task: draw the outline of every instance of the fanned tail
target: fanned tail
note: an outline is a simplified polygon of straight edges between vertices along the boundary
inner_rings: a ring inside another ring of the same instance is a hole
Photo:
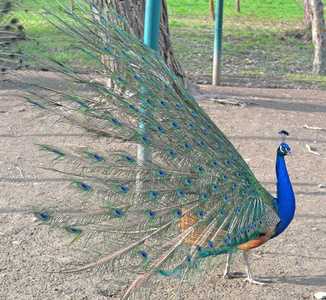
[[[114,12],[104,13],[89,1],[76,1],[76,8],[74,12],[63,4],[59,8],[42,6],[34,2],[45,11],[44,18],[60,32],[76,51],[74,59],[63,62],[46,50],[46,45],[41,36],[36,42],[42,47],[37,54],[22,45],[18,55],[23,60],[55,72],[51,80],[42,77],[35,71],[18,71],[12,80],[25,91],[24,98],[51,124],[44,133],[51,129],[54,124],[67,123],[79,128],[84,136],[107,141],[105,149],[96,149],[95,145],[71,149],[63,146],[39,145],[41,152],[51,156],[51,168],[61,173],[69,184],[72,195],[60,203],[49,203],[46,198],[33,212],[38,220],[72,236],[68,247],[87,254],[81,257],[81,264],[69,267],[61,272],[67,273],[92,269],[111,274],[110,282],[119,282],[126,286],[122,299],[136,294],[143,299],[141,291],[148,295],[155,286],[151,280],[159,276],[172,279],[179,278],[180,285],[194,273],[212,270],[207,261],[220,254],[236,251],[237,247],[260,236],[266,228],[265,204],[274,206],[272,197],[260,186],[245,162],[230,142],[184,88],[180,81],[168,68],[160,56],[138,40],[121,17]],[[137,157],[138,145],[152,152],[152,160],[142,160]],[[73,60],[79,60],[91,68],[88,74],[79,72]],[[121,73],[115,73],[102,57],[107,57],[119,65]],[[130,275],[126,280],[126,271]]]

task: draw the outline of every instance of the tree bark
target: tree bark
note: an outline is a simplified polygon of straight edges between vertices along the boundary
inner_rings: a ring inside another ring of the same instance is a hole
[[[311,9],[310,0],[304,0],[303,3],[303,18],[302,29],[307,30],[311,29]]]
[[[214,0],[209,0],[209,5],[210,17],[211,21],[215,21],[215,15],[214,4]]]
[[[315,50],[314,56],[313,69],[313,74],[315,75],[322,76],[326,75],[326,33],[325,22],[324,17],[323,4],[321,0],[310,0],[311,9],[312,29],[312,39]]]
[[[200,93],[198,87],[191,82],[189,78],[186,77],[184,69],[175,56],[170,37],[168,22],[168,17],[166,0],[162,0],[160,23],[159,53],[164,59],[171,71],[179,77],[188,91],[195,95]],[[125,19],[134,33],[143,41],[144,31],[145,7],[145,0],[93,0],[94,4],[95,4],[102,9],[108,8],[117,11],[117,13]]]
[[[236,0],[236,12],[240,12],[240,0]]]

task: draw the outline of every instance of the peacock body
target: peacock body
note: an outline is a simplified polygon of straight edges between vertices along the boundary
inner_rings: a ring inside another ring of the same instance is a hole
[[[109,283],[123,284],[121,300],[132,295],[143,299],[144,295],[150,296],[156,280],[163,278],[181,281],[176,296],[182,283],[197,274],[212,270],[212,266],[220,254],[232,254],[239,249],[243,250],[248,269],[248,282],[260,283],[252,277],[247,258],[251,249],[282,233],[292,220],[295,208],[295,199],[285,164],[284,157],[291,152],[287,144],[281,143],[277,150],[276,170],[277,178],[277,199],[268,193],[257,180],[240,154],[185,89],[180,81],[168,68],[160,56],[137,39],[123,19],[113,11],[107,12],[86,1],[75,3],[77,9],[73,12],[61,3],[64,14],[59,14],[52,8],[41,8],[46,11],[44,18],[64,33],[76,51],[76,58],[92,64],[92,68],[88,74],[79,73],[71,62],[65,64],[53,58],[46,52],[35,54],[26,49],[18,53],[19,59],[32,61],[46,69],[57,72],[68,83],[60,88],[45,82],[40,82],[32,71],[18,73],[16,82],[25,92],[24,98],[52,123],[66,122],[82,129],[87,136],[108,141],[106,150],[98,150],[94,141],[92,146],[72,149],[63,146],[39,145],[41,151],[52,157],[51,168],[62,173],[71,186],[72,196],[57,203],[41,199],[41,205],[33,209],[33,213],[40,222],[67,233],[71,238],[67,246],[76,250],[81,261],[60,272],[65,273],[90,270],[111,274]],[[119,64],[120,73],[113,72],[103,57]],[[228,263],[225,274],[231,276]]]

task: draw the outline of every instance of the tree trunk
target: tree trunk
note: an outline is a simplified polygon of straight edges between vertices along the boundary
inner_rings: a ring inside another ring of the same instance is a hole
[[[176,58],[173,50],[169,32],[168,21],[167,5],[165,0],[162,0],[160,23],[159,53],[164,59],[171,71],[179,77],[188,91],[195,95],[199,94],[198,87],[191,82],[189,78],[186,77],[185,72],[182,66]],[[102,9],[108,8],[117,11],[117,13],[125,19],[134,33],[143,41],[144,31],[145,7],[145,0],[93,0],[94,4],[95,4]]]
[[[236,0],[236,12],[240,12],[240,0]]]
[[[211,21],[215,21],[215,15],[214,4],[214,0],[209,0],[209,5],[210,17]]]
[[[302,29],[307,30],[311,29],[311,9],[310,0],[304,0],[303,3],[303,14],[304,12],[303,18]]]
[[[71,11],[74,12],[74,0],[70,0]]]
[[[312,39],[314,46],[315,50],[313,66],[313,74],[315,75],[322,76],[326,75],[326,33],[325,22],[324,17],[323,4],[321,0],[310,0],[311,9],[312,29]]]

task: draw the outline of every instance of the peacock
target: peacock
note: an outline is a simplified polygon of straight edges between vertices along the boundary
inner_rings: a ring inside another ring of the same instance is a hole
[[[277,197],[273,197],[258,181],[237,150],[186,90],[176,75],[171,72],[160,55],[141,42],[132,32],[125,21],[114,11],[102,10],[90,1],[76,1],[74,12],[62,2],[59,11],[51,7],[41,7],[45,19],[65,35],[65,40],[75,52],[74,60],[61,61],[51,56],[41,38],[32,37],[40,47],[38,54],[22,46],[14,58],[55,72],[65,84],[58,86],[55,81],[43,80],[32,70],[15,72],[11,79],[23,92],[22,97],[38,112],[48,131],[56,124],[67,123],[76,128],[90,141],[90,146],[76,147],[42,144],[38,155],[49,157],[51,170],[61,173],[72,193],[65,199],[56,200],[39,199],[40,204],[32,206],[31,212],[39,223],[57,230],[70,238],[67,246],[74,254],[75,262],[59,272],[63,274],[86,271],[98,272],[108,278],[108,284],[121,286],[121,299],[151,297],[156,281],[165,280],[178,281],[174,297],[179,297],[182,284],[212,271],[221,254],[228,254],[224,276],[234,276],[230,272],[230,257],[238,250],[242,250],[248,273],[247,282],[259,284],[265,283],[253,277],[249,264],[250,251],[282,233],[293,219],[295,210],[295,197],[285,163],[285,155],[291,155],[290,147],[285,143],[286,130],[279,131],[284,139],[277,148],[276,159]],[[79,72],[76,61],[83,61],[89,68],[87,73]],[[118,63],[118,71],[112,71],[111,62]],[[107,143],[100,147],[98,142],[103,140]]]

